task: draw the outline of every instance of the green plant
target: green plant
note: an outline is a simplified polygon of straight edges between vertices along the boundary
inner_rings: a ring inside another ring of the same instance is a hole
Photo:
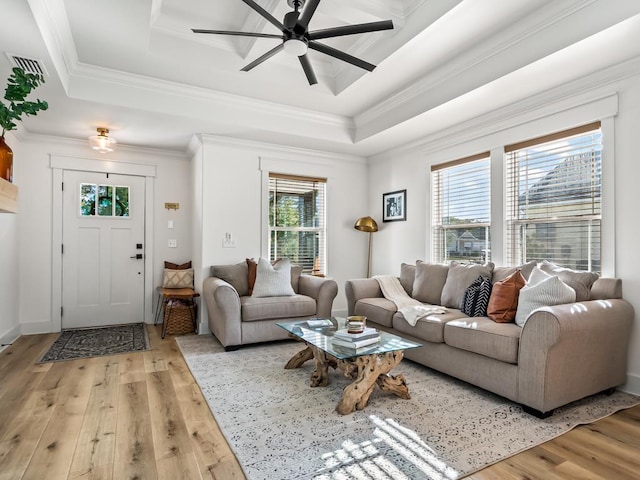
[[[2,138],[6,131],[10,131],[16,128],[16,121],[20,121],[23,114],[28,115],[36,115],[39,110],[48,110],[48,105],[46,101],[39,100],[33,101],[26,101],[25,98],[36,88],[44,82],[44,76],[37,74],[27,73],[21,68],[16,67],[12,69],[12,73],[8,79],[4,99],[9,103],[7,107],[4,102],[0,102],[0,124],[2,131]]]

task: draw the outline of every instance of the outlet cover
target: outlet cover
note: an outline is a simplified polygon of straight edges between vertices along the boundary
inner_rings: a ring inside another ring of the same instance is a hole
[[[175,239],[169,239],[168,242],[168,247],[171,248],[177,248],[177,240]]]

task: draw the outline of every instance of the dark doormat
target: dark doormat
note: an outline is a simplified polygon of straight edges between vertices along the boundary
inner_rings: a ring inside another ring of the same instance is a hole
[[[131,352],[148,350],[149,344],[146,330],[143,323],[138,323],[96,328],[63,330],[55,341],[38,363],[52,362],[126,353]]]

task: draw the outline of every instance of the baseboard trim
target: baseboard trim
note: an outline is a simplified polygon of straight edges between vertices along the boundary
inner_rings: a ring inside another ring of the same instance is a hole
[[[619,390],[636,395],[640,395],[640,376],[637,375],[627,374],[627,382],[623,385],[618,388]]]
[[[39,322],[26,322],[20,324],[20,330],[23,335],[50,333],[54,332],[52,322],[50,321],[41,321]]]
[[[20,326],[17,325],[5,332],[0,338],[0,352],[2,351],[21,336]]]

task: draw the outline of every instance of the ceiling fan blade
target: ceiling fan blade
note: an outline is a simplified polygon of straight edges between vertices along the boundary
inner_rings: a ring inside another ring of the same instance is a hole
[[[255,2],[256,1],[250,0],[241,0],[246,4],[275,26],[280,30],[285,31],[286,29],[283,24]]]
[[[307,31],[308,26],[310,21],[316,10],[321,0],[308,0],[302,13],[299,18],[294,31],[297,33],[302,34]]]
[[[318,83],[312,66],[307,55],[306,54],[298,57],[307,78],[310,85],[314,85]]]
[[[251,37],[266,38],[283,39],[283,35],[271,34],[256,33],[248,32],[228,31],[216,30],[192,29],[193,33],[208,34],[216,34],[238,36],[244,36]]]
[[[277,46],[271,50],[270,50],[240,70],[247,72],[262,63],[268,59],[273,56],[284,48],[284,43],[282,43]]]
[[[376,66],[358,58],[336,49],[314,41],[310,41],[308,44],[308,47],[319,52],[323,53],[351,64],[359,67],[369,71],[373,71],[376,67]]]
[[[378,31],[394,29],[393,23],[390,19],[385,21],[382,21],[336,27],[313,31],[308,33],[308,38],[311,40],[316,40],[325,38],[329,38]]]

